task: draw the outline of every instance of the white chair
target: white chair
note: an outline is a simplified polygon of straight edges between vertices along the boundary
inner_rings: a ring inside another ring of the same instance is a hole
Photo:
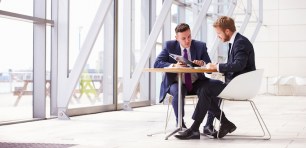
[[[235,136],[246,137],[253,137],[253,138],[257,137],[262,137],[262,138],[267,140],[271,138],[271,135],[257,108],[255,104],[251,99],[253,99],[257,94],[261,86],[261,84],[263,76],[263,71],[264,70],[261,69],[257,70],[246,73],[239,75],[232,80],[230,82],[219,95],[218,97],[221,98],[221,107],[220,105],[221,111],[222,111],[223,111],[224,102],[227,101],[246,101],[250,102],[250,103],[259,123],[261,127],[263,133],[264,134],[259,136],[243,135],[237,135]],[[219,126],[220,129],[221,118],[222,116],[222,112],[221,112]],[[218,132],[218,136],[219,138],[219,134]]]
[[[302,87],[302,89],[300,89],[300,90],[304,90],[306,88],[304,88],[306,85],[306,78],[304,77],[296,76],[295,78],[295,82],[294,95],[297,95],[297,91],[298,93],[299,91],[298,87],[299,88]],[[305,91],[301,92],[303,93]]]
[[[283,76],[279,81],[279,86],[284,86],[288,88],[290,88],[291,94],[292,95],[294,95],[294,90],[293,90],[296,83],[295,81],[295,77],[293,76]]]

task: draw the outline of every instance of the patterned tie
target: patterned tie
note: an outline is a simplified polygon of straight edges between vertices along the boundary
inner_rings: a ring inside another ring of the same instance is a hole
[[[187,89],[187,90],[189,93],[192,89],[192,85],[191,74],[189,73],[185,73],[184,75],[185,81],[185,85]],[[182,51],[184,52],[183,56],[185,59],[189,59],[188,58],[187,50],[185,49]]]

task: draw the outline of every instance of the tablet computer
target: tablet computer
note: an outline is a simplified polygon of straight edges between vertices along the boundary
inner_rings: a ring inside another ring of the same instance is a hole
[[[184,63],[189,66],[192,67],[201,67],[199,65],[195,64],[187,59],[180,55],[173,54],[169,54],[170,57],[179,62]]]

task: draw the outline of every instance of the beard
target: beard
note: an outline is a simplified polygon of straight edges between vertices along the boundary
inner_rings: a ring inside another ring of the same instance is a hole
[[[230,40],[230,36],[225,34],[223,41],[226,42]]]

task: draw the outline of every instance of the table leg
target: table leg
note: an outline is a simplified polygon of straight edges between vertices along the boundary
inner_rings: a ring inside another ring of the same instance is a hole
[[[168,140],[169,137],[182,130],[182,92],[181,94],[182,88],[181,90],[182,84],[182,73],[178,73],[178,128],[167,136],[166,136],[165,140]]]
[[[29,82],[30,81],[24,81],[24,85],[20,91],[16,100],[14,104],[14,106],[17,106],[22,96],[25,92],[27,90],[27,86]]]

